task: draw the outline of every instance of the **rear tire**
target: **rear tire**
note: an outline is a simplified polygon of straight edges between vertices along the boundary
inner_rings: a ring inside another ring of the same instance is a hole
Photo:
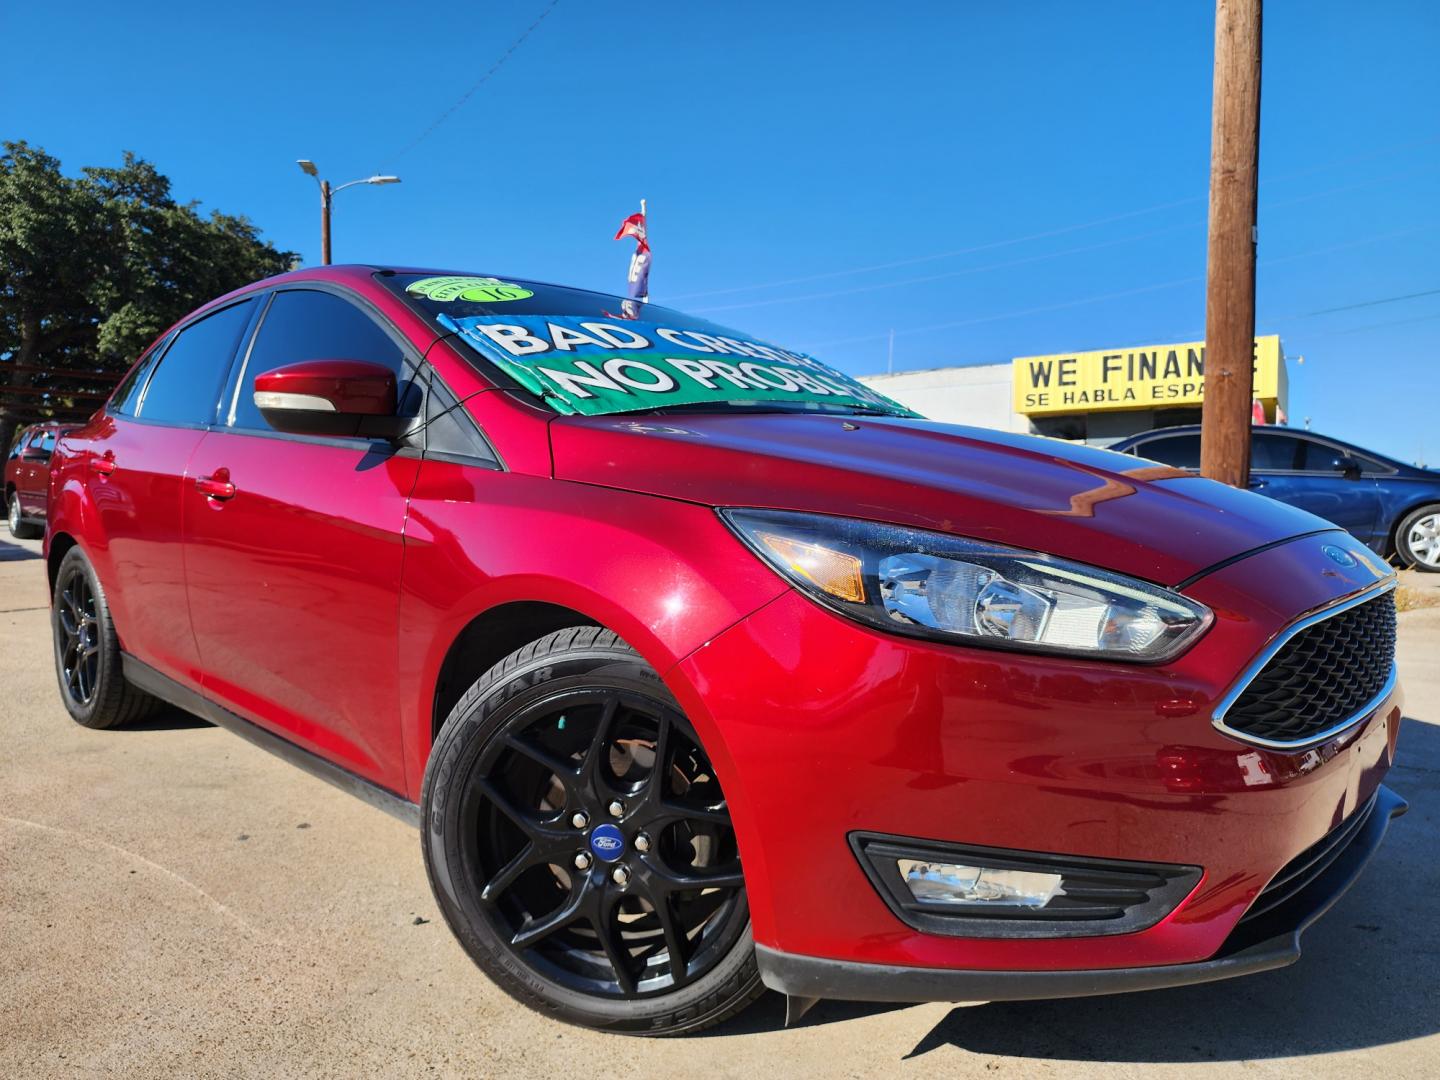
[[[9,531],[15,539],[37,539],[43,536],[43,528],[32,523],[26,522],[23,518],[17,493],[12,492],[9,497],[7,508],[7,523]]]
[[[1397,554],[1403,563],[1421,572],[1440,573],[1440,504],[1429,504],[1413,511],[1402,519],[1397,529],[1395,541]]]
[[[517,1001],[564,1022],[616,1033],[657,1036],[697,1032],[737,1014],[765,992],[758,971],[739,860],[723,795],[698,739],[655,671],[614,634],[594,626],[559,630],[519,650],[484,674],[455,706],[437,738],[426,771],[421,802],[422,846],[432,891],[453,933],[479,967]]]
[[[90,562],[81,549],[75,546],[64,556],[56,575],[51,615],[57,677],[63,701],[72,718],[82,726],[94,729],[116,728],[149,716],[161,702],[128,682],[123,676],[121,651],[104,592]]]

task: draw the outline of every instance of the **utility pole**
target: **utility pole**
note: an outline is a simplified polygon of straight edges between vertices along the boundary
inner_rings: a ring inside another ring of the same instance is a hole
[[[320,180],[320,188],[322,205],[321,224],[321,251],[322,265],[331,265],[331,189],[328,180]]]
[[[1255,316],[1255,269],[1261,68],[1262,0],[1216,0],[1216,16],[1207,274],[1205,388],[1202,415],[1201,474],[1241,488],[1248,484],[1253,380]]]

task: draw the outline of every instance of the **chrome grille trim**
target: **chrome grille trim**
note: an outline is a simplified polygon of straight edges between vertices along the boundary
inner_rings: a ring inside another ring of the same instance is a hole
[[[1397,682],[1397,666],[1393,661],[1386,681],[1379,692],[1343,721],[1313,735],[1297,740],[1272,740],[1248,734],[1230,727],[1225,722],[1226,714],[1254,680],[1277,654],[1297,635],[1315,625],[1394,590],[1398,582],[1393,575],[1375,586],[1337,601],[1291,624],[1278,634],[1245,670],[1218,704],[1212,715],[1212,725],[1224,734],[1239,741],[1271,749],[1293,751],[1315,746],[1337,736],[1364,720],[1393,692]]]

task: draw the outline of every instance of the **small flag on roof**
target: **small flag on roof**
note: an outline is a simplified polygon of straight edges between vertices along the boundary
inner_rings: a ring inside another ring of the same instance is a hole
[[[615,236],[616,240],[632,236],[636,241],[636,248],[630,263],[628,275],[628,296],[643,302],[648,302],[648,281],[651,258],[651,253],[647,238],[646,201],[642,198],[640,211],[625,218]]]

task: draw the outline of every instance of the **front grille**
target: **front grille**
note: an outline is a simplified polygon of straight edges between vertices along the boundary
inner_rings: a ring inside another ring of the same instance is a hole
[[[1316,843],[1286,864],[1258,896],[1241,920],[1241,924],[1255,920],[1279,907],[1300,893],[1332,865],[1361,832],[1375,808],[1377,796],[1372,796],[1365,805]]]
[[[1338,732],[1363,716],[1389,686],[1393,675],[1396,632],[1396,615],[1393,589],[1372,598],[1307,620],[1279,644],[1234,700],[1215,718],[1222,728],[1239,737],[1262,745],[1286,747],[1307,744]]]

